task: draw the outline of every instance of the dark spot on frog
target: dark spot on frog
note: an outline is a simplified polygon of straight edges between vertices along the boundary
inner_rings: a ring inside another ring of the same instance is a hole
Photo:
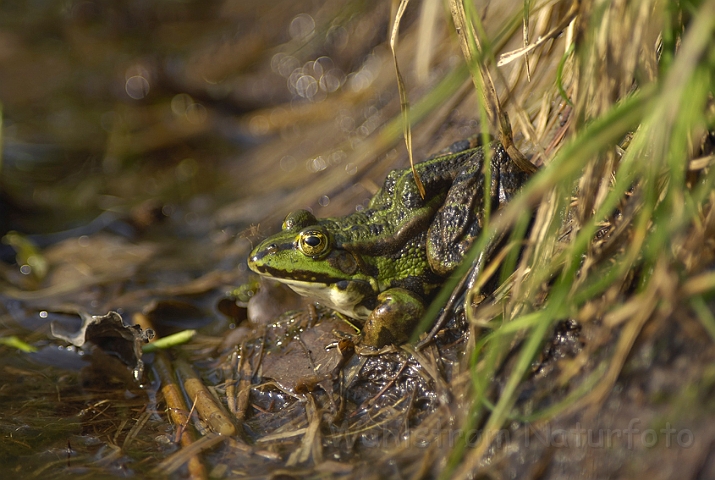
[[[394,192],[394,188],[396,183],[396,179],[399,174],[395,172],[391,172],[386,179],[383,186],[383,191],[389,195],[391,196]]]
[[[419,277],[409,276],[403,279],[391,282],[391,287],[396,287],[405,289],[414,292],[420,296],[424,297],[429,293],[425,291],[424,287],[425,283],[425,278]],[[427,280],[430,280],[436,283],[437,277],[432,278],[432,275],[428,273],[429,277]]]
[[[418,192],[410,190],[404,193],[402,198],[405,207],[407,208],[414,209],[418,208],[424,204],[423,200]]]

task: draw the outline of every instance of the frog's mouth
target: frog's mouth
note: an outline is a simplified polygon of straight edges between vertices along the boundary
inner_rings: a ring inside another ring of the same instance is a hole
[[[335,283],[335,279],[327,275],[316,274],[315,272],[302,270],[286,270],[272,267],[265,265],[258,265],[256,260],[252,259],[253,261],[249,263],[249,268],[259,274],[268,276],[282,282],[287,283],[288,280],[300,282],[320,284],[326,286]]]
[[[285,284],[297,293],[303,296],[311,298],[349,317],[364,320],[368,318],[372,310],[366,303],[366,293],[365,288],[370,288],[367,283],[356,281],[344,281],[325,283],[318,281],[304,281],[293,279],[273,277],[277,280]]]
[[[329,275],[306,269],[304,270],[296,268],[289,269],[281,268],[277,268],[266,264],[262,264],[261,261],[265,255],[259,253],[249,258],[248,265],[251,270],[261,275],[264,275],[287,284],[292,282],[316,284],[316,288],[331,288],[332,285],[341,284],[347,282],[352,282],[365,283],[358,280],[350,280]]]

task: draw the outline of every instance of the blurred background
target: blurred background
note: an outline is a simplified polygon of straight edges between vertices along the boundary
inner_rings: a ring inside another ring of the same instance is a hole
[[[212,269],[245,271],[245,257],[254,239],[273,232],[288,211],[306,207],[321,215],[341,215],[365,206],[391,168],[406,166],[395,67],[388,40],[396,3],[378,1],[268,2],[227,1],[206,3],[166,0],[134,2],[73,1],[4,4],[0,23],[0,101],[2,105],[2,162],[0,166],[0,273],[11,286],[34,289],[54,284],[45,276],[57,270],[44,248],[105,231],[134,243],[149,239],[161,246],[149,256],[149,262],[171,249],[173,270]],[[401,22],[397,53],[412,107],[414,157],[417,161],[451,143],[479,132],[476,96],[445,5],[437,0],[410,3]],[[556,51],[551,65],[535,72],[527,88],[520,86],[526,70],[519,60],[503,67],[498,89],[512,88],[525,98],[547,85],[548,95],[531,96],[534,107],[562,104],[551,78],[561,45],[554,39],[541,48],[543,52]],[[518,48],[519,13],[506,2],[491,2],[481,15],[498,49],[509,43]],[[555,5],[541,10],[537,31],[546,31],[558,22],[566,7]],[[534,151],[553,128],[545,122],[539,132],[533,132],[526,151]]]
[[[207,192],[220,198],[236,198],[266,189],[259,178],[245,174],[246,151],[277,136],[295,139],[293,153],[281,161],[284,171],[295,167],[303,152],[323,147],[328,138],[304,139],[302,129],[318,121],[341,122],[331,131],[348,140],[366,119],[353,118],[350,111],[318,106],[332,96],[349,97],[369,88],[377,73],[369,58],[375,46],[385,41],[390,8],[386,2],[327,2],[318,8],[313,2],[186,2],[178,1],[122,2],[83,1],[57,2],[4,3],[0,28],[0,98],[3,110],[2,211],[2,232],[48,233],[86,224],[105,211],[127,216],[150,200],[153,207],[187,201]],[[289,117],[307,108],[303,122]],[[254,159],[275,166],[274,158]]]

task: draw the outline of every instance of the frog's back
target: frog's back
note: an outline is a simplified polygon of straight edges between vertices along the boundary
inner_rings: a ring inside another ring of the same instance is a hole
[[[467,167],[471,170],[479,171],[483,162],[483,153],[481,148],[475,148],[474,143],[466,140],[454,144],[414,166],[425,188],[425,199],[421,196],[410,168],[392,170],[386,178],[382,187],[371,200],[367,208],[344,217],[323,219],[319,221],[333,232],[335,243],[345,249],[361,253],[383,254],[387,252],[398,252],[407,241],[421,230],[427,230],[435,214],[443,203],[448,191],[462,171]]]

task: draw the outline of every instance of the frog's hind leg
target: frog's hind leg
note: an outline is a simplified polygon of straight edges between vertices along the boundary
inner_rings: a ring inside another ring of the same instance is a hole
[[[459,175],[450,189],[442,206],[437,212],[428,230],[426,248],[428,260],[433,271],[439,275],[445,276],[452,272],[462,260],[473,240],[482,230],[484,194],[484,178],[478,168],[475,172],[465,172]]]

